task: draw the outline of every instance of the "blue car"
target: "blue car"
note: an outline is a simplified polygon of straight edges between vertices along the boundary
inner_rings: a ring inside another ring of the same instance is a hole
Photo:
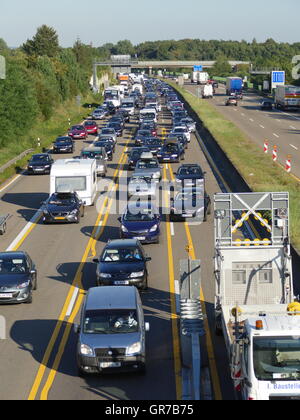
[[[124,239],[136,239],[143,243],[159,243],[161,217],[154,205],[148,202],[133,202],[128,204],[124,214],[118,219],[121,224],[120,229],[120,236]]]
[[[179,141],[176,137],[174,138],[168,138],[165,143],[161,150],[157,153],[157,157],[160,163],[171,162],[178,162],[185,159],[185,151],[184,147]]]

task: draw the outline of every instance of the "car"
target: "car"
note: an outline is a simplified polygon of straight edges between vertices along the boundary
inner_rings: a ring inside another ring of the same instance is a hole
[[[186,117],[181,119],[181,123],[186,126],[187,126],[188,130],[189,128],[190,133],[192,133],[196,132],[196,124],[194,120],[188,117]]]
[[[37,270],[35,265],[30,257],[26,252],[20,251],[15,251],[11,252],[0,252],[0,304],[31,303],[33,299],[33,291],[37,289]]]
[[[143,140],[147,137],[148,139],[152,135],[150,130],[145,129],[141,129],[139,130],[138,130],[134,138],[135,144],[135,146],[139,146],[143,144]]]
[[[200,186],[204,186],[204,177],[205,173],[203,172],[201,167],[197,164],[186,164],[179,167],[178,171],[174,174],[176,177],[175,179],[176,187],[183,188],[181,187]]]
[[[83,149],[81,152],[81,158],[84,159],[96,159],[97,167],[96,165],[96,170],[97,176],[100,176],[105,177],[107,173],[107,166],[106,162],[108,159],[108,155],[107,155],[105,147],[96,147],[92,145]]]
[[[146,130],[150,131],[151,134],[150,135],[154,137],[157,137],[157,127],[155,122],[153,121],[149,121],[145,120],[145,122],[141,124],[140,129],[141,130]]]
[[[86,129],[87,133],[93,135],[98,135],[98,126],[96,122],[92,120],[88,120],[83,123],[85,124],[83,124]]]
[[[93,113],[92,114],[92,118],[95,120],[101,120],[105,118],[108,114],[108,110],[102,107],[100,108],[95,109]]]
[[[93,142],[93,146],[96,147],[101,148],[105,148],[107,155],[108,160],[111,161],[112,161],[113,157],[113,154],[115,150],[115,144],[113,138],[112,138],[108,136],[106,137],[101,137],[100,139]]]
[[[129,203],[122,216],[118,219],[121,225],[120,228],[120,237],[123,239],[137,239],[143,244],[155,243],[155,244],[159,243],[161,218],[159,212],[151,202],[146,201],[142,201],[138,203],[134,202]]]
[[[152,155],[152,153],[146,153],[148,154],[143,153],[137,163],[135,169],[133,173],[133,176],[137,177],[137,176],[141,177],[145,176],[158,182],[162,179],[162,169],[157,158]]]
[[[110,115],[114,115],[116,112],[116,108],[114,104],[112,103],[114,102],[109,101],[105,101],[102,106],[103,106],[104,109],[106,109],[108,114]]]
[[[138,176],[133,175],[130,179],[129,183],[128,184],[128,196],[131,197],[145,197],[143,198],[155,197],[157,192],[157,184],[156,180],[155,180],[149,176]]]
[[[122,126],[123,130],[125,127],[125,122],[124,115],[119,113],[117,113],[109,120],[109,124],[112,123],[117,123]]]
[[[103,127],[101,130],[99,137],[101,139],[102,137],[106,137],[108,136],[113,138],[115,143],[117,142],[117,135],[115,129],[106,127]]]
[[[172,133],[166,138],[177,138],[178,141],[184,149],[188,149],[188,142],[187,138],[184,133],[180,134],[176,133]]]
[[[146,146],[154,156],[161,150],[163,143],[162,145],[162,140],[157,137],[145,137],[142,142],[142,144],[145,148]]]
[[[167,138],[165,142],[165,143],[160,151],[157,155],[158,160],[162,163],[167,162],[178,162],[185,159],[185,150],[183,146],[178,140],[175,136],[171,138]]]
[[[115,131],[117,135],[117,137],[121,137],[123,134],[123,125],[118,122],[109,122],[107,126],[107,128],[113,128]]]
[[[44,153],[40,154],[34,154],[28,162],[27,169],[27,173],[30,174],[50,174],[51,168],[54,161],[51,156],[47,153]]]
[[[230,105],[237,106],[238,106],[238,98],[236,96],[232,96],[228,98],[225,103],[226,106],[232,106]]]
[[[53,144],[53,153],[73,153],[74,151],[74,142],[72,138],[70,137],[64,136],[62,137],[58,137]]]
[[[273,110],[273,103],[271,101],[267,100],[263,100],[260,106],[261,110]]]
[[[132,170],[133,169],[136,167],[137,162],[140,158],[142,153],[145,152],[149,152],[149,151],[148,147],[144,147],[143,146],[139,147],[135,147],[131,148],[130,152],[127,152],[128,156],[128,169]]]
[[[88,135],[86,128],[85,129],[84,125],[75,125],[71,127],[68,133],[68,135],[74,139],[85,139],[89,136]]]
[[[191,135],[189,129],[188,130],[187,126],[176,126],[178,127],[174,127],[170,135],[170,136],[178,134],[182,134],[186,136],[188,142],[192,141],[191,140]]]
[[[76,357],[79,376],[98,373],[107,373],[123,371],[132,371],[144,373],[146,368],[146,333],[150,328],[149,324],[145,322],[142,302],[137,288],[133,286],[103,286],[90,288],[87,293],[81,313],[80,325],[74,325],[74,332],[78,335]]]
[[[79,197],[76,192],[68,191],[68,189],[62,188],[58,191],[53,194],[43,203],[42,212],[43,215],[42,220],[44,224],[53,223],[80,223],[80,218],[84,216],[84,203]]]
[[[148,287],[148,272],[147,263],[152,260],[145,253],[139,240],[133,239],[121,239],[119,240],[110,240],[105,246],[99,258],[93,259],[93,262],[97,263],[96,278],[97,276],[97,286],[106,286],[111,285],[120,286],[133,285],[145,291]]]
[[[205,191],[203,187],[185,187],[176,193],[175,198],[171,197],[170,221],[178,221],[185,220],[193,218],[204,222],[207,220],[207,216],[211,211],[211,203],[210,198]]]

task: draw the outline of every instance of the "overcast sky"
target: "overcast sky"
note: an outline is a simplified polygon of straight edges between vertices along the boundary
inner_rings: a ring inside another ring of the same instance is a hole
[[[69,0],[0,0],[0,38],[4,39],[9,46],[17,47],[27,40],[33,37],[38,27],[44,24],[54,27],[58,33],[61,46],[65,47],[72,46],[78,37],[84,43],[92,42],[95,47],[108,42],[116,43],[120,40],[128,39],[134,44],[149,41],[191,38],[204,39],[244,40],[251,41],[255,37],[259,43],[271,37],[280,42],[300,42],[299,24],[300,8],[300,0],[253,0],[249,1],[239,0],[105,0],[91,0],[85,1]]]

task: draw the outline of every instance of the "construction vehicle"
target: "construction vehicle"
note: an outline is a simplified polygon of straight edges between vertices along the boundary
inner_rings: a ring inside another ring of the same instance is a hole
[[[300,304],[294,301],[293,290],[292,267],[289,238],[289,194],[284,192],[267,193],[221,193],[215,195],[215,211],[214,215],[215,225],[215,275],[216,287],[215,310],[215,325],[217,335],[223,334],[228,354],[231,374],[235,389],[243,400],[281,400],[300,399],[300,315]],[[252,234],[256,229],[257,224],[264,235]]]

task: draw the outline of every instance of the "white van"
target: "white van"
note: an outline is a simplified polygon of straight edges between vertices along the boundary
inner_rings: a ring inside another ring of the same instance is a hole
[[[82,199],[86,206],[90,206],[94,204],[97,192],[97,184],[96,159],[58,159],[52,166],[50,176],[50,196],[60,188],[65,187],[77,192],[78,196]]]
[[[141,110],[140,109],[139,120],[141,124],[146,118],[147,120],[149,119],[153,120],[156,124],[157,122],[157,112],[155,108],[145,108]]]

